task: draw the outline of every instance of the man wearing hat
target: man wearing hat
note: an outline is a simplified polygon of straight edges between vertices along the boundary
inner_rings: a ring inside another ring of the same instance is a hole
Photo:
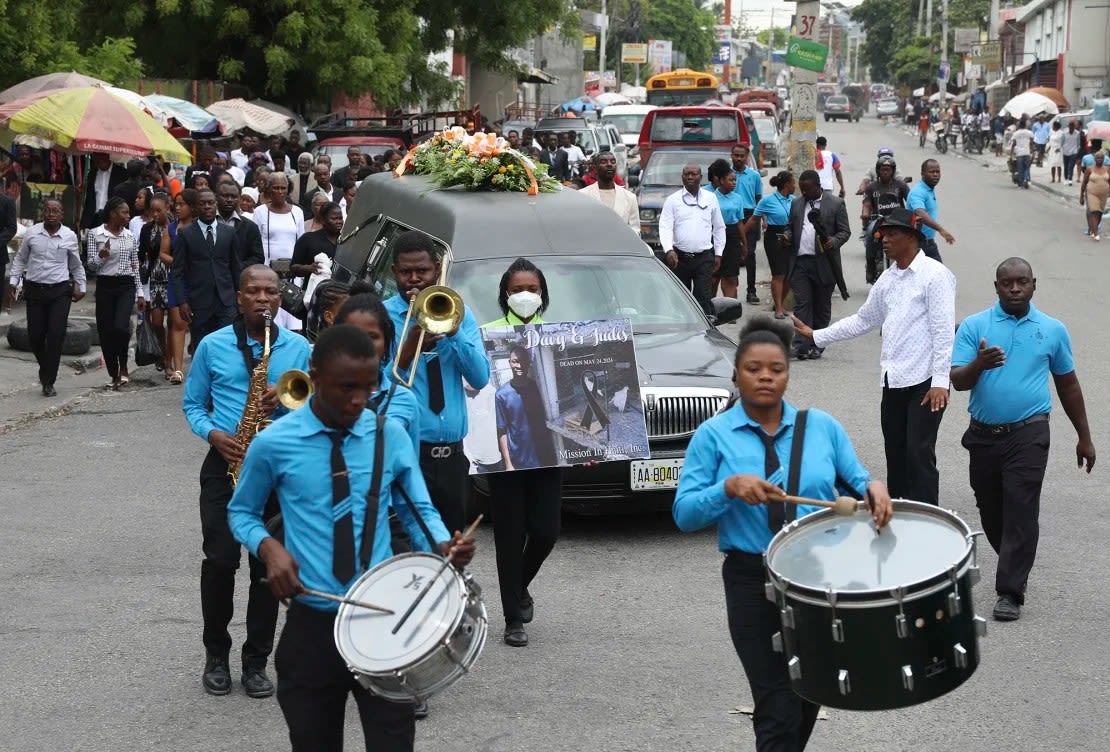
[[[939,504],[939,475],[936,464],[935,445],[941,419],[948,400],[954,331],[955,277],[943,264],[927,256],[920,248],[923,237],[920,218],[908,209],[896,208],[877,226],[885,255],[895,264],[880,276],[858,312],[816,332],[795,317],[795,330],[822,348],[834,342],[849,339],[882,327],[880,374],[882,388],[881,419],[886,455],[888,484],[892,497]]]

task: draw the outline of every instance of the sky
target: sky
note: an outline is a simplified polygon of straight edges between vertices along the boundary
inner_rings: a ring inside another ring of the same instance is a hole
[[[796,3],[782,0],[732,0],[732,11],[734,15],[742,11],[747,15],[747,23],[757,29],[770,28],[772,20],[772,8],[774,15],[774,25],[779,28],[787,25],[796,8]],[[838,0],[842,5],[853,7],[859,4],[863,0]]]

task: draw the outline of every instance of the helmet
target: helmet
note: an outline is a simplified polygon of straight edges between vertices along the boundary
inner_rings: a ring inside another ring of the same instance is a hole
[[[884,146],[879,149],[877,153],[877,158],[888,157],[893,157],[894,153],[892,149]]]
[[[897,173],[896,163],[891,155],[881,155],[878,159],[875,166],[875,174],[877,178],[881,168],[888,166],[892,169],[892,175]]]

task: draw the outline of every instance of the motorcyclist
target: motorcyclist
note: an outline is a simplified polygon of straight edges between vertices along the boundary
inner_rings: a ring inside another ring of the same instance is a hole
[[[856,195],[864,195],[869,185],[876,180],[877,175],[876,169],[872,168],[868,172],[863,179],[857,190]],[[894,153],[892,149],[884,146],[879,149],[875,158],[880,161],[885,157],[894,160]],[[900,175],[895,174],[895,180],[902,180]]]
[[[896,208],[905,208],[909,192],[906,182],[898,177],[896,163],[892,156],[884,155],[877,160],[874,170],[877,178],[869,184],[864,193],[861,217],[862,224],[866,228],[864,237],[866,278],[867,284],[873,284],[884,269],[881,241],[876,239],[874,229],[878,221]]]

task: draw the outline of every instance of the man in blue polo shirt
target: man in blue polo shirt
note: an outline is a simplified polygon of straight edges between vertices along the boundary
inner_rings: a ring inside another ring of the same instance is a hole
[[[1041,313],[1030,302],[1037,284],[1029,264],[1021,258],[1009,258],[997,267],[995,287],[999,302],[991,308],[966,318],[958,328],[952,356],[951,385],[960,391],[971,390],[969,409],[972,421],[961,442],[970,453],[970,478],[985,534],[999,557],[996,578],[998,598],[993,614],[998,621],[1018,620],[1028,578],[1035,558],[1039,534],[1039,498],[1047,462],[1050,436],[1049,418],[1052,402],[1047,380],[1051,372],[1061,402],[1078,435],[1076,453],[1079,466],[1090,472],[1095,462],[1095,450],[1090,436],[1081,387],[1075,372],[1068,332],[1062,323]]]
[[[1036,157],[1036,163],[1038,167],[1042,166],[1045,149],[1051,134],[1051,128],[1048,116],[1042,116],[1037,118],[1031,127],[1034,137],[1034,141]]]
[[[941,172],[939,163],[934,159],[927,159],[921,165],[921,180],[908,194],[906,206],[921,218],[922,225],[921,229],[925,236],[922,247],[928,257],[942,261],[935,238],[938,232],[949,245],[954,244],[955,238],[939,224],[935,187],[940,182]]]
[[[733,170],[736,174],[736,184],[735,193],[740,197],[743,207],[743,220],[750,219],[763,194],[762,178],[757,170],[749,167],[750,147],[746,144],[738,144],[732,147],[731,154]],[[743,263],[746,268],[747,284],[747,294],[746,299],[748,304],[758,305],[760,301],[755,291],[756,269],[756,256],[755,252],[760,236],[760,223],[753,223],[745,233],[746,253]]]

